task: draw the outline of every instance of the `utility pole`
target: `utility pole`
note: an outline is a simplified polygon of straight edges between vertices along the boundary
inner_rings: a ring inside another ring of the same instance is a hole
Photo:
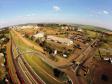
[[[102,60],[102,56],[100,51],[98,47],[98,52],[100,56],[101,60]]]

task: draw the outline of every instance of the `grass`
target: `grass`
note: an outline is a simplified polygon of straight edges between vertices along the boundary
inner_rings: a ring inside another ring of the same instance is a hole
[[[110,55],[112,55],[111,49],[112,51],[112,44],[111,46],[112,43],[103,43],[100,47],[100,51],[101,55],[107,55],[108,52]],[[96,54],[97,57],[99,54],[98,49],[95,54]]]
[[[16,45],[20,50],[20,51],[24,53],[24,52],[36,50],[33,48],[28,46],[22,42],[19,38],[15,37],[15,34],[13,33],[11,33],[12,36],[16,44]]]
[[[73,49],[73,45],[69,46],[63,45],[65,44],[60,44],[55,42],[49,41],[47,41],[47,45],[60,51],[63,51],[65,49],[63,48],[69,49]]]
[[[96,32],[87,30],[86,31],[88,35],[88,37],[95,38],[96,36]]]
[[[60,51],[63,51],[64,49],[65,46],[67,49],[72,49],[73,46],[72,45],[70,46],[66,46],[63,44],[59,44],[55,42],[49,41],[47,41],[46,44],[47,45],[52,48],[56,47],[54,48]],[[66,59],[64,57],[59,55],[55,57],[55,58],[48,54],[49,59],[54,60],[52,61],[58,62],[58,61],[63,59],[61,58]],[[25,38],[33,44],[36,45],[40,46],[36,43],[36,42],[29,39],[29,38]],[[46,52],[46,54],[47,54],[47,53]],[[59,56],[60,56],[60,57],[59,58]],[[69,56],[68,55],[68,57],[69,57]]]
[[[110,31],[110,30],[103,28],[90,25],[83,25],[79,27],[87,30],[95,30],[103,32]]]
[[[50,34],[54,34],[58,33],[58,29],[49,27],[47,27],[43,28],[42,32],[43,30],[46,34],[50,35],[48,34],[52,35]]]
[[[63,83],[60,83],[60,80],[59,80],[53,76],[53,68],[48,65],[42,61],[40,58],[38,58],[38,56],[35,55],[32,55],[32,54],[25,54],[25,58],[27,61],[32,67],[35,71],[47,84],[63,84]],[[54,78],[57,80],[54,80]],[[51,75],[49,76],[49,75]],[[52,78],[53,77],[53,78]],[[59,82],[58,82],[59,81]]]
[[[46,63],[41,60],[37,55],[30,54],[26,54],[25,52],[30,51],[34,51],[35,49],[31,47],[30,47],[22,42],[19,38],[15,37],[15,34],[13,33],[11,33],[14,40],[17,46],[18,48],[19,46],[19,50],[23,53],[24,53],[24,56],[27,61],[39,76],[48,84],[63,84],[63,82],[59,82],[63,80],[58,79],[53,76],[53,68]]]
[[[0,80],[2,80],[5,76],[6,72],[5,71],[5,66],[4,68],[1,64],[4,64],[4,57],[2,57],[0,56]]]
[[[19,39],[18,43],[19,41],[20,43],[20,41],[28,47],[33,48],[34,50],[34,48],[38,51],[43,52],[43,48],[38,45],[35,45],[28,41],[28,40],[21,36],[22,35],[14,30],[10,31],[15,34],[17,41]]]
[[[112,36],[105,36],[105,38],[107,41],[112,43]]]
[[[103,43],[101,46],[101,48],[106,48],[104,49],[109,48],[110,48],[110,45],[106,43]]]

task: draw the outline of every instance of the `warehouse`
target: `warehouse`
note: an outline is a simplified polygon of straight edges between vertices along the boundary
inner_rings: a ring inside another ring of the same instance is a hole
[[[68,46],[73,44],[73,41],[67,38],[62,38],[54,36],[48,35],[47,38],[47,40],[53,41],[58,43],[68,45]]]

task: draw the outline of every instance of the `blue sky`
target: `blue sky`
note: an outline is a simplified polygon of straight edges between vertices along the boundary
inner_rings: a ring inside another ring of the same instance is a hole
[[[112,0],[0,0],[0,26],[4,26],[17,24],[33,22],[50,22],[67,23],[77,23],[84,24],[95,25],[105,27],[111,29],[112,29]]]

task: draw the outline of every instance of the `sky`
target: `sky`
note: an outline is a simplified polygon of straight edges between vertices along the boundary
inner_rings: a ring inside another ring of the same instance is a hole
[[[12,25],[18,24],[31,23],[42,23],[40,22],[47,23],[71,23],[82,24],[93,25],[103,27],[105,27],[112,30],[112,0],[0,0],[0,27]]]

